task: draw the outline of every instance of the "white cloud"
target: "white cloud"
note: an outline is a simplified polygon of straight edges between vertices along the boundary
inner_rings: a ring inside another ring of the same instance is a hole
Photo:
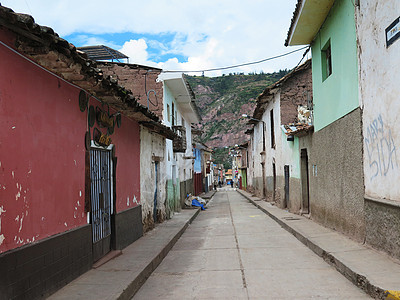
[[[63,36],[76,32],[82,32],[94,34],[133,32],[137,34],[175,34],[174,40],[167,45],[160,45],[158,41],[132,40],[125,43],[121,51],[131,57],[130,62],[148,64],[151,59],[148,47],[157,48],[161,54],[178,54],[189,58],[187,62],[179,62],[174,58],[160,64],[165,68],[194,69],[215,68],[259,60],[293,50],[293,47],[285,48],[283,44],[297,0],[278,1],[274,0],[217,0],[188,1],[174,0],[165,1],[161,0],[122,0],[112,4],[103,0],[92,1],[62,0],[1,0],[2,4],[20,12],[31,13],[39,24],[47,25]],[[288,57],[262,64],[230,70],[224,72],[242,72],[259,71],[270,72],[281,69],[295,67],[303,52]],[[109,41],[106,45],[112,46]]]
[[[120,46],[118,46],[114,43],[111,41],[109,41],[100,37],[94,36],[83,35],[79,35],[75,37],[75,38],[79,46],[85,46],[102,45],[106,45],[112,48],[117,48]]]
[[[149,55],[147,51],[148,46],[146,42],[143,38],[138,40],[130,40],[124,43],[124,44],[122,48],[118,50],[129,57],[129,62],[131,63],[156,67],[157,66],[155,63],[148,60]]]

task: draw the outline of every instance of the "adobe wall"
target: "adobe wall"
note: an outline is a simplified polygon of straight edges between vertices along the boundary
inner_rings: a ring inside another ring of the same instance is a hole
[[[139,103],[146,107],[149,105],[149,109],[154,113],[162,120],[163,118],[163,83],[156,81],[161,71],[157,69],[142,68],[135,65],[108,63],[98,63],[99,68],[101,68],[105,75],[109,75],[118,79],[118,83],[127,89],[131,90],[133,94]],[[152,92],[148,92],[153,89],[156,93],[156,95]],[[147,101],[147,92],[149,96],[149,101]]]
[[[165,151],[165,138],[157,134],[151,132],[145,127],[141,126],[141,131],[140,135],[141,143],[141,162],[140,160],[141,168],[141,193],[142,215],[143,228],[145,232],[155,227],[155,221],[162,221],[165,219],[166,211],[166,206],[165,202],[166,196],[166,188],[165,159],[164,155]],[[156,178],[157,180],[156,211],[154,210],[156,186]],[[154,217],[154,211],[156,212],[156,217]],[[157,174],[156,171],[156,162],[157,164]]]
[[[282,85],[280,94],[281,124],[287,124],[297,122],[297,118],[298,112],[297,110],[299,105],[306,106],[309,98],[312,102],[312,76],[311,67],[307,69],[298,72],[293,76],[284,82]]]

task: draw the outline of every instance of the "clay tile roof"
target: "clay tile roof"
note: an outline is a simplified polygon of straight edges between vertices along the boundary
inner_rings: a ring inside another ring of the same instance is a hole
[[[294,123],[296,124],[282,125],[282,129],[286,135],[290,136],[291,135],[298,136],[302,136],[306,134],[311,131],[313,131],[314,127],[313,125],[300,123]]]
[[[261,119],[265,109],[265,103],[268,103],[273,93],[271,92],[275,89],[278,88],[288,80],[294,76],[299,72],[301,72],[310,68],[311,68],[311,59],[310,59],[306,61],[306,62],[299,66],[295,68],[290,72],[273,84],[269,86],[256,98],[256,103],[257,101],[256,107],[253,113],[253,118],[256,119]]]
[[[30,60],[59,77],[86,91],[93,96],[129,117],[138,121],[166,137],[174,137],[175,135],[171,129],[162,124],[158,117],[144,106],[138,103],[131,90],[126,89],[114,78],[104,75],[101,69],[97,67],[97,63],[87,57],[85,53],[76,49],[74,45],[63,39],[49,27],[37,25],[31,15],[16,13],[11,9],[0,5],[0,28],[5,28],[14,33],[16,38],[14,44],[8,46]]]
[[[291,22],[287,35],[287,37],[284,44],[286,46],[288,46],[289,41],[290,37],[295,25],[296,21],[297,18],[301,8],[303,0],[298,0],[296,5],[295,10],[292,17]]]

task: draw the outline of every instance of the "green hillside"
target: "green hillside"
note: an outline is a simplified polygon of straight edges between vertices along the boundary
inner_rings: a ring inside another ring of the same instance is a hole
[[[191,86],[196,96],[196,102],[201,114],[203,120],[200,129],[204,132],[199,138],[199,140],[212,148],[220,148],[216,153],[219,158],[217,163],[221,162],[222,157],[227,157],[227,153],[221,149],[226,146],[230,147],[236,144],[242,144],[248,140],[248,136],[244,133],[247,128],[247,120],[240,118],[242,114],[252,115],[255,107],[255,99],[267,87],[288,73],[287,69],[278,72],[265,74],[263,73],[257,74],[251,73],[246,75],[242,73],[225,75],[218,77],[192,76],[185,76]]]

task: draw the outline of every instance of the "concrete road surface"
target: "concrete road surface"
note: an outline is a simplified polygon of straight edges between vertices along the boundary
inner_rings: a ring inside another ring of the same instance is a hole
[[[231,188],[222,188],[215,194],[206,211],[202,211],[189,227],[164,260],[140,289],[133,299],[300,299],[368,299],[369,297],[316,255],[293,236]]]

